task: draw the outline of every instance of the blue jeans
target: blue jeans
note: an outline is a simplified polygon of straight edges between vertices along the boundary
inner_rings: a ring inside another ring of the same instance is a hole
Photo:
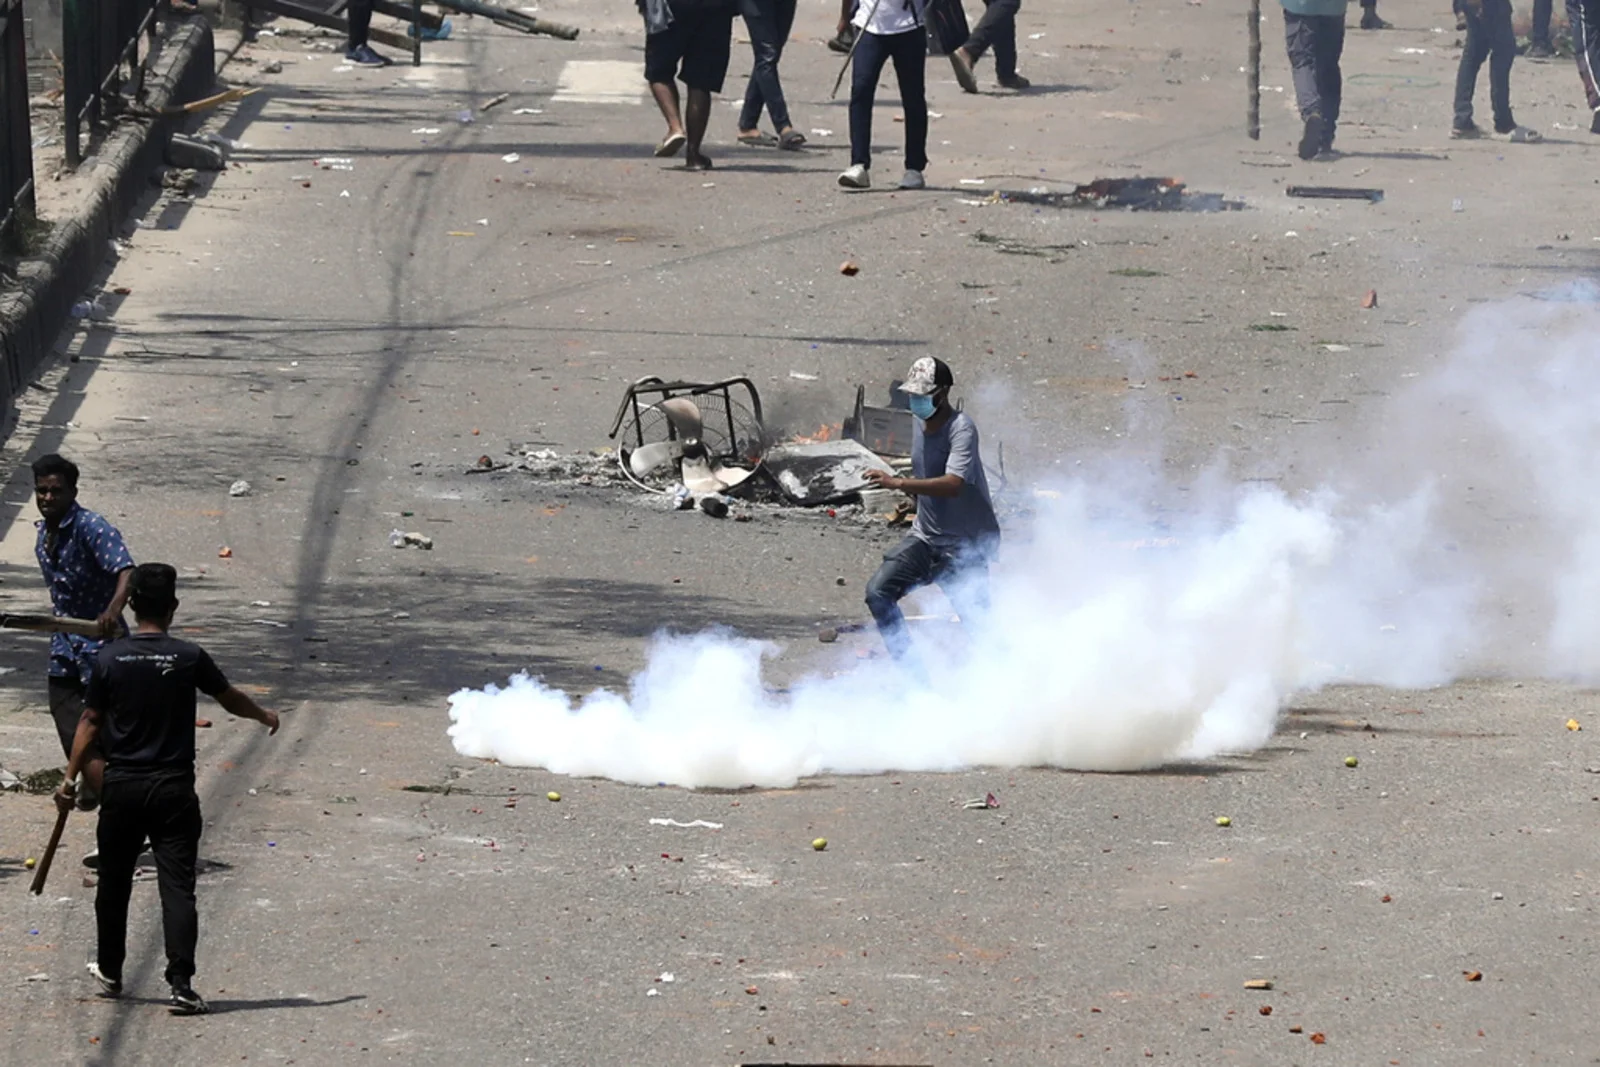
[[[927,33],[921,26],[900,34],[880,35],[862,30],[853,60],[850,113],[851,163],[870,168],[872,117],[877,83],[885,65],[892,60],[899,87],[905,122],[906,168],[921,172],[927,165],[926,147],[928,127],[928,112],[925,89],[925,72]]]
[[[883,562],[866,587],[865,600],[889,652],[897,660],[904,659],[910,650],[911,638],[898,602],[915,589],[929,584],[939,584],[966,624],[986,614],[989,608],[987,563],[992,553],[992,546],[975,544],[959,550],[937,548],[913,536],[908,536],[883,556]]]
[[[763,104],[767,110],[775,130],[781,131],[792,126],[777,70],[782,51],[791,31],[796,12],[797,0],[741,0],[740,9],[749,34],[753,55],[753,65],[739,121],[740,130],[751,130],[757,128]]]

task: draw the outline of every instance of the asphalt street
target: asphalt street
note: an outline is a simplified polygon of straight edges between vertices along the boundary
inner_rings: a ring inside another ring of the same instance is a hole
[[[750,375],[780,428],[803,433],[841,420],[861,383],[875,396],[924,353],[947,359],[1018,492],[1110,456],[1159,478],[1177,499],[1208,476],[1314,488],[1355,464],[1388,465],[1393,395],[1446,362],[1471,308],[1528,305],[1594,273],[1597,152],[1571,61],[1516,64],[1512,99],[1547,143],[1451,142],[1449,97],[1459,45],[1448,10],[1384,5],[1397,30],[1348,36],[1342,159],[1302,164],[1277,11],[1265,5],[1263,139],[1244,136],[1243,14],[1211,0],[1025,6],[1019,32],[1031,92],[962,95],[942,60],[930,60],[930,189],[844,194],[834,179],[849,161],[844,100],[831,100],[833,4],[804,0],[782,72],[807,149],[793,154],[734,145],[734,105],[749,63],[742,31],[708,142],[710,173],[651,157],[663,125],[642,84],[641,26],[627,0],[552,0],[539,14],[583,27],[578,42],[533,38],[467,18],[415,68],[349,69],[327,38],[279,21],[227,66],[224,81],[262,87],[204,127],[241,144],[191,199],[161,192],[109,253],[94,312],[64,339],[62,359],[22,398],[0,513],[0,599],[8,611],[42,606],[25,459],[59,449],[83,466],[82,501],[120,525],[136,557],[180,568],[180,630],[286,720],[277,738],[214,710],[201,737],[200,989],[218,1010],[206,1019],[168,1017],[153,879],[136,884],[127,999],[98,1000],[82,967],[93,941],[93,894],[75,860],[92,840],[92,819],[75,816],[45,896],[26,896],[27,871],[54,817],[47,797],[0,795],[0,1045],[11,1063],[938,1064],[998,1063],[1513,1064],[1600,1062],[1595,986],[1596,705],[1591,690],[1522,676],[1468,681],[1420,692],[1349,686],[1301,695],[1262,751],[1124,776],[1028,768],[807,779],[791,790],[639,789],[464,759],[448,744],[446,697],[528,669],[571,691],[627,686],[657,632],[719,626],[778,643],[775,684],[817,667],[817,627],[862,617],[861,588],[895,531],[845,515],[760,509],[744,524],[673,512],[635,489],[472,467],[545,449],[571,457],[602,448],[624,386],[644,375],[701,380]],[[0,763],[25,773],[59,756],[44,704],[44,642],[9,636],[0,645]],[[1173,176],[1240,209],[1181,213],[1067,210],[992,197],[1137,174]],[[898,175],[901,127],[890,78],[878,100],[876,177]],[[1382,187],[1382,203],[1290,199],[1295,183]],[[1466,507],[1467,524],[1506,544],[1522,535],[1489,507]],[[433,550],[391,548],[393,529],[426,533]],[[991,791],[1001,807],[973,812],[961,802]],[[860,633],[840,643],[866,657],[876,640]]]

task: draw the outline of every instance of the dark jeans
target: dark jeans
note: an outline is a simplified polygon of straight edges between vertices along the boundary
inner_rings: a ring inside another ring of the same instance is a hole
[[[1550,26],[1553,12],[1553,0],[1533,0],[1532,7],[1530,38],[1530,46],[1540,44],[1551,46]]]
[[[348,25],[347,40],[347,51],[368,43],[369,28],[373,12],[372,0],[349,0],[346,11]]]
[[[48,681],[49,708],[66,756],[70,760],[77,727],[83,711],[86,690],[77,677],[49,676]]]
[[[987,563],[990,552],[987,546],[977,546],[958,552],[937,548],[909,535],[883,557],[883,562],[867,586],[865,600],[889,652],[897,660],[904,658],[910,650],[911,638],[898,602],[915,589],[929,584],[939,584],[962,618],[968,624],[986,614],[989,608]]]
[[[127,778],[108,777],[103,789],[97,835],[99,854],[99,881],[95,904],[98,930],[98,964],[106,976],[121,979],[126,952],[127,916],[136,862],[147,838],[156,861],[167,962],[166,981],[187,984],[194,974],[198,927],[195,892],[198,845],[203,823],[192,774]]]
[[[1510,0],[1482,0],[1479,4],[1467,3],[1464,8],[1467,25],[1466,36],[1457,75],[1454,108],[1454,125],[1459,129],[1473,124],[1473,100],[1477,75],[1486,58],[1489,62],[1490,98],[1495,130],[1503,134],[1516,128],[1509,101],[1510,91],[1509,76],[1517,51]]]
[[[985,10],[962,49],[975,61],[992,46],[994,53],[996,78],[1003,82],[1011,79],[1017,74],[1017,53],[1015,31],[1015,17],[1021,7],[1021,0],[984,0]]]
[[[884,36],[862,30],[853,60],[850,106],[851,163],[870,167],[872,119],[877,83],[885,65],[892,60],[899,87],[905,126],[906,169],[922,172],[927,166],[926,146],[928,127],[928,112],[925,89],[926,33],[922,26],[903,33]]]
[[[1325,147],[1332,144],[1342,99],[1342,80],[1340,65],[1345,34],[1344,17],[1300,15],[1285,10],[1284,14],[1286,42],[1299,111],[1303,121],[1315,114],[1321,116],[1325,124]]]
[[[740,130],[756,129],[764,104],[776,130],[781,131],[792,125],[778,74],[778,64],[791,31],[796,12],[797,0],[740,0],[740,9],[750,37],[754,61],[739,121]]]
[[[1579,73],[1584,86],[1588,106],[1595,111],[1600,111],[1600,0],[1566,0],[1566,7]]]

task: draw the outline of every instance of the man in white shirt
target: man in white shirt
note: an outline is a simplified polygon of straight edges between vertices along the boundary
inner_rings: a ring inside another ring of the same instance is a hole
[[[872,114],[878,80],[886,63],[893,62],[901,97],[906,139],[905,172],[898,186],[902,189],[924,189],[928,119],[925,85],[927,38],[923,17],[924,0],[841,0],[840,32],[853,23],[859,35],[853,59],[850,114],[851,166],[839,176],[838,183],[849,190],[870,188]]]

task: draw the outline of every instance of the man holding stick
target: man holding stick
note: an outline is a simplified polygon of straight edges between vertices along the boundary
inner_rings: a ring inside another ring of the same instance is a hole
[[[69,759],[94,662],[104,640],[127,632],[121,614],[128,597],[128,584],[134,562],[119,531],[107,519],[77,504],[78,466],[56,453],[38,458],[32,465],[37,506],[42,518],[37,524],[36,557],[50,592],[55,615],[96,620],[102,632],[97,639],[59,631],[52,636],[48,679],[49,706],[65,756]],[[98,800],[104,762],[93,749],[80,764],[86,783],[79,797],[81,810],[92,810]],[[84,862],[92,867],[96,854],[91,852]]]
[[[149,563],[135,567],[129,584],[136,631],[105,646],[98,655],[65,779],[54,799],[63,814],[74,805],[73,776],[93,745],[102,746],[106,762],[97,836],[101,858],[96,903],[98,950],[88,969],[107,997],[121,995],[128,908],[136,862],[147,838],[156,860],[171,1000],[180,1014],[202,1014],[209,1006],[192,988],[198,932],[195,898],[196,868],[202,819],[194,784],[196,691],[213,696],[229,714],[258,721],[276,734],[280,718],[231,686],[202,648],[168,634],[176,608],[176,570],[167,564]]]

